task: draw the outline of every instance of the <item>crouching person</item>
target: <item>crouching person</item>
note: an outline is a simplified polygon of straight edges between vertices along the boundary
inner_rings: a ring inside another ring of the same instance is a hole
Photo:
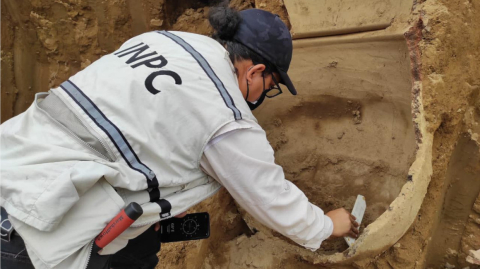
[[[30,109],[1,125],[1,186],[2,226],[11,226],[9,237],[2,241],[2,268],[154,268],[158,261],[156,254],[160,249],[161,240],[156,223],[179,214],[216,193],[223,185],[238,203],[261,222],[283,234],[302,246],[314,250],[328,237],[350,235],[355,237],[358,232],[354,218],[344,208],[325,213],[318,207],[310,203],[302,191],[284,177],[282,168],[275,164],[273,151],[251,111],[260,105],[267,98],[272,98],[282,93],[281,83],[293,96],[297,93],[287,73],[292,55],[292,40],[288,29],[278,16],[262,10],[252,9],[239,12],[225,7],[213,8],[209,19],[215,31],[213,38],[189,33],[162,31],[149,32],[130,39],[114,52],[103,57],[47,93],[38,93]],[[137,202],[144,212],[127,230],[100,251],[94,249],[94,239],[117,213],[132,202]]]

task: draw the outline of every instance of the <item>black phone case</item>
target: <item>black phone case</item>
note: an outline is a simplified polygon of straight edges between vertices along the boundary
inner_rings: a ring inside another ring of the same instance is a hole
[[[210,231],[209,214],[205,212],[201,213],[197,213],[189,214],[182,218],[171,218],[160,222],[161,240],[162,243],[195,240],[204,239],[210,237]]]

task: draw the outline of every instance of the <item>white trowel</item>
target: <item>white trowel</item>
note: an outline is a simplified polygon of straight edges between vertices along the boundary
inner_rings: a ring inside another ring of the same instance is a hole
[[[352,211],[351,214],[356,217],[356,220],[358,223],[360,225],[364,215],[366,208],[366,201],[364,196],[360,195],[358,195]],[[354,238],[348,237],[344,237],[345,240],[349,246],[350,247],[354,244],[356,240]]]

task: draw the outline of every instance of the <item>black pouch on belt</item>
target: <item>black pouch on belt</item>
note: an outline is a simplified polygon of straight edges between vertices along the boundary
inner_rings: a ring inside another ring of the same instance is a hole
[[[6,211],[2,206],[1,208],[1,240],[5,241],[6,242],[10,242],[12,234],[13,234],[14,230],[14,229],[11,223],[8,218],[8,215]]]

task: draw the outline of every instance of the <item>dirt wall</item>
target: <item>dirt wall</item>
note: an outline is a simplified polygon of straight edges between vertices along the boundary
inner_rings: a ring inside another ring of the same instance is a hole
[[[449,216],[447,193],[456,185],[448,179],[448,169],[457,159],[454,153],[457,144],[462,144],[465,136],[478,142],[479,113],[474,111],[479,99],[480,77],[479,67],[480,61],[479,47],[480,39],[478,32],[480,25],[480,6],[478,1],[423,1],[417,5],[416,14],[423,19],[424,27],[422,34],[420,62],[425,114],[429,127],[429,132],[434,134],[432,158],[433,173],[428,191],[416,220],[405,236],[393,247],[372,261],[357,264],[371,268],[443,268],[448,261],[459,268],[466,266],[464,258],[468,249],[480,249],[479,240],[462,241],[461,245],[457,245],[450,251],[436,252],[436,248],[441,247],[448,240],[446,231],[436,232],[446,220],[445,216]],[[463,218],[457,219],[464,234],[464,238],[480,238],[478,231],[478,224],[472,224],[474,217],[463,216]],[[478,181],[480,175],[474,167],[466,171],[456,171],[455,176],[458,180],[471,174]],[[428,253],[437,257],[427,259]],[[473,204],[464,205],[472,209]],[[465,199],[474,200],[471,196]],[[469,267],[476,268],[473,264]],[[474,154],[468,158],[474,158]]]

